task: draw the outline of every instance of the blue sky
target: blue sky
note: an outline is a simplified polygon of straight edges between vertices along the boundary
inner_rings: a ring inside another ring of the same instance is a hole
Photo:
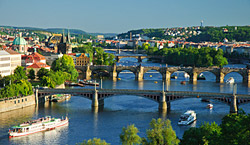
[[[119,33],[142,28],[159,28],[174,27],[195,26],[200,25],[200,21],[204,20],[204,26],[246,25],[250,25],[250,0],[0,0],[0,25],[22,26],[26,26],[46,28],[71,28],[80,29],[88,32]]]

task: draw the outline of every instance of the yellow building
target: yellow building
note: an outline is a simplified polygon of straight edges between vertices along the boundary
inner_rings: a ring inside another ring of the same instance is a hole
[[[51,43],[55,44],[60,43],[60,42],[62,35],[63,34],[53,34],[49,39],[48,43],[49,41],[49,45]]]
[[[89,54],[85,53],[81,53],[81,54],[77,56],[76,54],[76,65],[78,66],[82,66],[87,65],[90,61],[90,59]]]

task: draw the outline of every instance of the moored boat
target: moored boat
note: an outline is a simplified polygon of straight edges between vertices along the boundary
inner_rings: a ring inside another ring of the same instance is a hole
[[[10,129],[9,130],[8,135],[9,133],[9,138],[14,137],[24,136],[27,135],[39,132],[50,130],[54,129],[58,127],[68,125],[68,117],[64,118],[51,118],[51,116],[45,116],[47,117],[39,118],[40,119],[25,122],[17,126],[14,126]]]
[[[196,119],[196,115],[195,111],[191,110],[186,111],[183,115],[182,114],[178,122],[178,125],[188,125],[195,121]]]
[[[208,103],[207,108],[212,109],[213,108],[213,104],[209,104]]]
[[[228,84],[231,84],[235,82],[235,81],[233,77],[230,77],[230,78],[226,80],[227,85]]]
[[[85,85],[95,86],[99,86],[99,83],[89,80],[80,80],[79,83]]]
[[[200,73],[197,78],[197,80],[206,80],[205,75],[204,77],[203,73]]]

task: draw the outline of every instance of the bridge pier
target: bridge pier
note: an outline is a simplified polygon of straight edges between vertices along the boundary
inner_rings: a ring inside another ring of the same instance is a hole
[[[247,75],[243,76],[243,82],[249,85],[248,86],[250,85],[250,69],[247,69],[246,74]]]
[[[171,73],[169,71],[165,71],[167,72],[162,75],[162,80],[165,81],[170,82],[171,77]]]
[[[137,71],[136,76],[136,80],[141,81],[143,80],[143,74],[144,76],[143,69],[143,68],[140,64],[139,69],[139,71]]]
[[[197,82],[197,77],[198,75],[196,71],[195,72],[193,68],[193,71],[190,77],[190,82],[193,82],[191,83],[196,84]]]
[[[237,99],[236,95],[233,95],[231,99],[230,109],[230,113],[237,113],[238,112],[237,105]]]
[[[116,63],[114,63],[113,68],[112,76],[111,76],[114,82],[115,81],[117,80],[117,74],[116,67]]]
[[[168,104],[166,101],[166,99],[165,92],[162,92],[162,96],[160,97],[159,106],[160,107],[158,107],[160,112],[167,112],[168,108],[169,108],[168,105],[169,103],[170,105],[170,101]]]
[[[222,67],[219,71],[219,73],[220,74],[216,75],[216,82],[219,83],[224,83],[224,79],[225,75],[222,71]]]
[[[35,88],[35,100],[37,102],[35,102],[37,106],[39,104],[38,95],[38,88]]]
[[[85,79],[87,80],[91,80],[92,70],[91,72],[90,65],[87,65],[87,69],[85,73]]]
[[[142,61],[142,59],[140,55],[138,58],[138,63],[141,63]]]

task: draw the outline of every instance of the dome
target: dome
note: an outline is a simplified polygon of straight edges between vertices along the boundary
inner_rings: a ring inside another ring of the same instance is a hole
[[[25,39],[21,37],[16,37],[13,42],[13,45],[27,45],[27,43]]]

